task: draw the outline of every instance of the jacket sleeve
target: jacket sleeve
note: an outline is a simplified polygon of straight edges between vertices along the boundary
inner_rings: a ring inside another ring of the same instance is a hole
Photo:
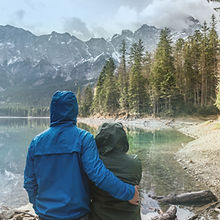
[[[116,177],[112,172],[107,169],[99,157],[99,155],[95,141],[92,135],[88,133],[87,133],[82,142],[82,158],[81,156],[83,168],[90,180],[94,182],[96,186],[112,195],[114,197],[121,200],[130,200],[134,197],[135,190],[134,186],[131,185],[123,182]]]
[[[33,145],[34,145],[33,141],[32,141],[28,150],[26,162],[26,165],[24,173],[24,187],[26,190],[27,191],[30,203],[35,204],[35,200],[37,193],[37,184],[35,175],[34,171],[34,167],[33,150]]]

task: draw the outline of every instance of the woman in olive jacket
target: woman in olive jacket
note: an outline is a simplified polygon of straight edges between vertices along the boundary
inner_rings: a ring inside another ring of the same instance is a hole
[[[142,168],[140,160],[138,159],[136,155],[130,155],[126,153],[129,149],[128,139],[121,123],[105,123],[101,125],[95,138],[101,160],[104,162],[105,166],[115,174],[118,178],[127,183],[134,185],[138,185],[140,182],[142,174]],[[114,198],[109,194],[98,188],[93,184],[91,182],[91,192],[92,196],[91,213],[90,219],[93,220],[140,220],[140,206],[137,206],[130,204],[126,201],[119,200]]]

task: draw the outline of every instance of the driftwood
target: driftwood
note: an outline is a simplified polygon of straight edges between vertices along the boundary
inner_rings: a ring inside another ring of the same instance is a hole
[[[177,208],[175,206],[171,206],[167,211],[159,216],[152,218],[152,220],[175,220],[177,219],[176,212],[177,212]]]
[[[208,189],[207,191],[203,191],[193,192],[184,193],[177,195],[169,195],[165,197],[161,196],[151,196],[151,198],[155,199],[161,202],[178,205],[184,205],[188,206],[195,205],[199,206],[213,202],[216,202],[217,200],[216,196],[210,191]]]

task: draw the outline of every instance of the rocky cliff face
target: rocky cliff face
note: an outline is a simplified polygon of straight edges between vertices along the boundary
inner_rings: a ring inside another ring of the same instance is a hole
[[[7,25],[5,26],[0,26],[0,103],[11,102],[20,102],[21,95],[29,94],[39,95],[39,90],[50,96],[56,89],[71,89],[76,90],[77,86],[86,84],[90,82],[95,82],[106,60],[111,56],[118,64],[120,57],[120,49],[122,40],[125,39],[128,50],[132,44],[140,39],[144,42],[144,46],[146,50],[151,51],[155,49],[159,39],[160,29],[152,26],[144,25],[134,32],[128,30],[124,30],[119,34],[114,35],[111,39],[107,40],[103,38],[93,38],[85,42],[67,33],[62,34],[54,32],[50,34],[46,35],[37,36],[26,30]],[[201,27],[198,21],[190,17],[188,29],[184,29],[181,33],[173,31],[173,38],[174,40],[180,37],[185,37],[192,33],[196,29]],[[40,99],[36,100],[31,98],[27,101],[24,97],[23,102],[35,101],[30,104],[41,104]]]

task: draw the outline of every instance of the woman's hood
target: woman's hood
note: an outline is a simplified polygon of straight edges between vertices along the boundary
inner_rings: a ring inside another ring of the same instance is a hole
[[[123,128],[123,125],[120,123],[103,123],[99,128],[97,134],[95,138],[98,149],[100,154],[103,155],[113,151],[116,152],[122,152],[126,153],[129,149],[129,146],[127,137],[126,133]]]

